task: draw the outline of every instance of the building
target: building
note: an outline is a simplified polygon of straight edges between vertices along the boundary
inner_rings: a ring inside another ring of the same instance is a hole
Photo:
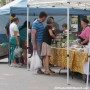
[[[0,0],[0,7],[7,4],[8,3],[12,2],[10,1],[15,1],[13,0]]]

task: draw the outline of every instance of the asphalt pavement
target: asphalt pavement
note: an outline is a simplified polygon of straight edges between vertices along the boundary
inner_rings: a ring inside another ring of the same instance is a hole
[[[61,75],[58,74],[58,72],[60,68],[57,67],[51,68],[57,72],[57,74],[51,75],[50,76],[46,75],[40,75],[35,72],[37,71],[31,72],[32,71],[27,71],[26,66],[22,66],[21,68],[17,68],[8,66],[7,59],[7,58],[0,60],[0,90],[73,90],[75,89],[70,89],[71,87],[74,88],[76,87],[77,89],[74,90],[86,90],[84,89],[85,87],[85,83],[82,79],[81,76],[77,77],[73,77],[75,78],[73,80],[70,75],[70,85],[67,85],[67,77],[65,72],[67,71],[62,71]],[[90,82],[89,85],[90,87]],[[83,89],[80,89],[81,88]]]

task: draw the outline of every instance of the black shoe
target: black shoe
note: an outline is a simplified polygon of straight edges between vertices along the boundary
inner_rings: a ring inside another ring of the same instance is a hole
[[[40,70],[38,70],[37,73],[40,74],[44,74],[44,72]]]

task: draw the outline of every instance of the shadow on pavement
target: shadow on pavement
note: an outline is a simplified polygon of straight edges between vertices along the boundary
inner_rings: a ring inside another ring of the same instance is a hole
[[[8,58],[6,57],[8,56],[3,56],[1,57],[0,58],[0,64],[8,64],[8,61],[4,59]]]
[[[7,58],[9,56],[0,56],[0,60]]]

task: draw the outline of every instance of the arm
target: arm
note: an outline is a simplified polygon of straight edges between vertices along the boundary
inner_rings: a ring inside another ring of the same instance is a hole
[[[4,30],[7,37],[8,37],[8,34],[6,28]]]
[[[16,39],[17,45],[19,45],[19,41],[18,37],[19,31],[17,25],[15,25],[13,29],[14,29],[14,35]]]
[[[36,50],[36,30],[34,29],[32,29],[32,39],[33,49]]]
[[[49,29],[49,32],[50,36],[54,38],[55,40],[56,37],[53,33],[51,29]]]
[[[8,38],[9,30],[10,23],[9,21],[6,25],[4,31],[5,29],[5,33]]]
[[[89,40],[89,38],[86,38],[82,43],[81,41],[81,45],[82,45],[88,42]]]

